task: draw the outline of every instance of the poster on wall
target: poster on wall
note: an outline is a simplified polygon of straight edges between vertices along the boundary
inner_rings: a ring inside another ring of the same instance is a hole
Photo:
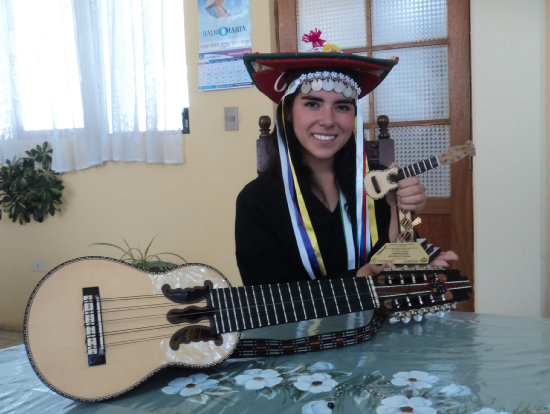
[[[252,83],[242,60],[243,54],[251,52],[250,13],[249,0],[198,0],[199,32],[199,90],[216,90],[251,86]]]

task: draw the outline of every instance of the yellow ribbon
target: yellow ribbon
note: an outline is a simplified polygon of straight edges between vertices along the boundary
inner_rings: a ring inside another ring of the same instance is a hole
[[[302,194],[300,188],[295,171],[289,149],[286,128],[285,118],[283,109],[282,117],[285,134],[285,140],[289,162],[291,169],[298,205],[303,222],[310,241],[315,255],[317,259],[322,275],[326,276],[327,272],[321,254],[320,249],[311,220],[308,213],[306,204]]]
[[[373,198],[367,196],[368,209],[369,219],[369,226],[371,238],[371,245],[374,246],[377,242],[379,238],[378,231],[376,223],[375,204]],[[364,174],[366,175],[369,171],[369,169],[367,157],[365,157],[365,163]]]

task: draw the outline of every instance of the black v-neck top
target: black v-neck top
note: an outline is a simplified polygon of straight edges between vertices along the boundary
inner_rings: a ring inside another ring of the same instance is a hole
[[[262,173],[255,179],[245,186],[237,197],[235,229],[236,253],[237,262],[244,285],[265,284],[310,280],[301,260],[293,230],[285,196],[280,168],[274,167]],[[355,276],[356,270],[347,270],[347,252],[339,204],[331,213],[312,192],[302,189],[326,269],[328,277],[340,277]],[[388,233],[390,218],[389,207],[383,198],[375,201],[375,208],[379,240],[372,250],[371,255],[388,241]],[[382,166],[370,166],[371,169],[382,169]]]

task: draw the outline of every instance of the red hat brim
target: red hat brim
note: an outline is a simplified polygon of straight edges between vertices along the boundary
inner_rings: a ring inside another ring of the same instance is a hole
[[[280,102],[285,92],[284,86],[287,72],[297,70],[323,70],[327,69],[334,70],[340,69],[357,72],[360,80],[359,84],[361,91],[359,98],[363,97],[377,87],[398,62],[398,58],[386,59],[379,59],[347,53],[331,52],[315,52],[311,53],[274,53],[266,54],[256,53],[244,55],[243,59],[246,67],[254,83],[258,89],[276,103]]]

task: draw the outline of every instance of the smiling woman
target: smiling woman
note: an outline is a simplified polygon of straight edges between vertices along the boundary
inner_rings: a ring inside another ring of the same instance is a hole
[[[276,128],[271,137],[271,166],[242,190],[237,199],[235,232],[237,261],[244,284],[277,283],[337,276],[363,276],[376,274],[388,265],[372,265],[368,260],[383,244],[397,237],[397,221],[395,217],[395,193],[379,201],[367,200],[363,188],[363,173],[377,166],[367,160],[361,127],[355,131],[355,125],[362,125],[360,99],[376,87],[397,63],[397,59],[384,60],[338,52],[338,46],[324,44],[320,31],[314,30],[302,40],[314,43],[314,52],[291,54],[252,54],[244,56],[245,64],[256,86],[273,101],[278,103]],[[415,178],[400,185],[399,205],[410,201],[413,211],[421,211],[425,202],[424,187]]]

